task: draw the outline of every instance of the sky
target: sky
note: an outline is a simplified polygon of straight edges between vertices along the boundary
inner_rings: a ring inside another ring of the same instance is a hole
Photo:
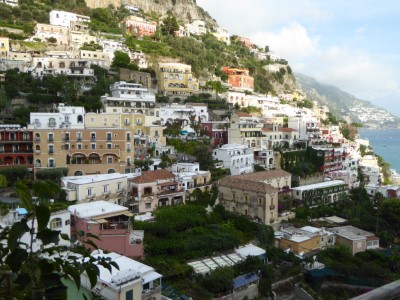
[[[228,30],[231,35],[238,35],[250,38],[252,42],[261,47],[268,45],[279,57],[287,60],[293,71],[313,77],[322,83],[333,85],[361,99],[383,108],[400,117],[400,2],[396,0],[236,0],[196,0],[197,4],[208,12],[217,22],[219,26]]]

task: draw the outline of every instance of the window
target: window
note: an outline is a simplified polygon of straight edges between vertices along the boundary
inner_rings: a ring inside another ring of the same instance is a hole
[[[107,149],[112,149],[112,144],[111,143],[107,143]]]
[[[107,159],[107,163],[112,164],[113,162],[113,157],[112,156],[108,156]]]
[[[108,190],[108,185],[104,185],[103,187],[103,191],[104,193],[108,193],[109,189]]]
[[[53,133],[49,133],[48,136],[48,140],[49,142],[53,142],[54,141],[54,137]]]
[[[248,196],[246,195],[245,194],[244,199],[245,203],[248,203]]]
[[[82,150],[82,144],[80,143],[77,144],[77,149],[80,150]]]
[[[121,191],[122,189],[122,183],[120,182],[118,183],[117,184],[117,191]]]
[[[96,144],[94,143],[91,144],[91,149],[94,150],[96,149]]]
[[[50,221],[50,229],[54,230],[55,229],[61,228],[62,227],[62,223],[63,223],[61,218],[55,218]]]
[[[48,126],[51,127],[55,127],[56,126],[56,122],[55,118],[49,118],[49,121]]]
[[[87,191],[87,196],[91,196],[93,193],[93,189],[92,188],[88,188]]]
[[[258,198],[258,205],[262,205],[263,199],[262,198]]]
[[[147,209],[151,209],[151,203],[145,203],[145,208]]]

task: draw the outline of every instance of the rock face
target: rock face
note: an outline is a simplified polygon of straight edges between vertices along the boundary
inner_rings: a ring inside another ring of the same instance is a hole
[[[216,26],[217,25],[216,21],[211,18],[209,14],[196,4],[196,0],[86,0],[87,6],[91,8],[107,8],[111,3],[114,7],[118,7],[122,5],[129,4],[137,6],[142,10],[147,13],[154,12],[162,18],[166,16],[168,11],[173,12],[177,17],[179,19],[185,23],[190,23],[194,20],[198,19],[206,21],[206,23],[212,26]]]

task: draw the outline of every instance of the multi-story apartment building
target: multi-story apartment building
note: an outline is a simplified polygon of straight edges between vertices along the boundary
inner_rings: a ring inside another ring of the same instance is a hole
[[[237,213],[266,224],[274,223],[278,216],[278,189],[266,183],[247,179],[242,175],[237,176],[232,176],[221,179],[218,184],[219,198],[220,203],[228,210]]]
[[[200,124],[204,133],[209,136],[212,140],[214,145],[214,147],[219,147],[223,145],[228,143],[228,129],[230,125],[231,124],[227,121],[205,121]]]
[[[33,134],[31,130],[25,128],[21,128],[20,125],[10,124],[2,124],[0,127],[0,167],[11,167],[19,165],[23,165],[32,171],[33,169]]]
[[[254,79],[253,77],[249,75],[249,70],[247,69],[237,68],[223,67],[223,72],[227,74],[229,76],[228,79],[229,84],[231,84],[232,88],[242,90],[247,90],[252,91],[254,88]]]
[[[53,10],[49,12],[50,23],[51,25],[62,26],[69,28],[71,27],[71,22],[75,22],[86,23],[90,22],[90,17],[73,13],[64,11]]]
[[[293,198],[298,205],[316,206],[322,204],[328,204],[333,203],[344,198],[347,193],[347,186],[345,182],[341,180],[333,180],[329,181],[296,187],[292,189]]]
[[[133,128],[124,124],[120,115],[116,114],[111,117],[107,114],[85,114],[83,107],[70,107],[60,104],[55,113],[31,113],[29,128],[33,130],[34,142],[34,161],[36,170],[46,168],[67,167],[70,175],[78,176],[79,175],[113,173],[118,172],[123,173],[132,172],[133,168],[132,164],[134,155],[132,138],[133,136]]]
[[[314,158],[314,160],[317,164],[318,169],[328,175],[330,172],[343,170],[346,164],[349,160],[349,152],[346,147],[328,147],[316,146],[307,148],[310,153],[310,157]]]
[[[187,30],[190,34],[197,35],[202,35],[207,33],[206,25],[204,20],[200,20],[198,19],[189,24],[185,24],[185,26]]]
[[[127,207],[111,203],[107,201],[100,200],[91,202],[72,205],[68,207],[73,222],[71,228],[71,233],[79,242],[81,238],[78,233],[79,231],[94,234],[100,238],[96,242],[98,249],[103,249],[107,251],[114,251],[120,254],[141,259],[144,257],[143,238],[143,231],[134,233],[129,218],[134,215],[129,211]]]
[[[111,95],[106,95],[101,97],[101,101],[106,109],[110,108],[113,112],[128,113],[143,113],[148,115],[151,108],[154,108],[155,104],[155,94],[142,86],[141,84],[131,83],[121,81],[115,83],[110,87]]]
[[[63,177],[61,180],[61,187],[66,193],[66,200],[78,203],[82,203],[100,200],[104,200],[113,203],[123,205],[126,201],[127,185],[128,175],[126,174],[114,173],[112,174],[86,175],[87,176],[75,176]]]
[[[189,196],[194,190],[198,189],[203,191],[211,188],[211,172],[207,171],[200,170],[199,163],[176,163],[171,166],[171,170],[175,175],[181,186],[186,190]]]
[[[226,144],[218,148],[213,150],[213,158],[216,160],[222,161],[224,168],[229,169],[231,175],[238,175],[253,172],[254,168],[254,154],[253,149],[249,148],[245,145],[235,144]]]
[[[50,39],[56,39],[56,44],[59,45],[67,46],[69,41],[68,36],[68,28],[64,26],[54,25],[45,24],[41,23],[37,23],[35,26],[35,33],[31,38],[32,40],[36,39],[40,39],[42,41],[40,42],[48,43],[49,38]]]
[[[278,199],[283,196],[291,192],[291,174],[282,170],[273,170],[226,177],[218,182],[219,198],[220,202],[227,209],[238,213],[267,224],[274,223],[278,217]]]
[[[167,123],[172,124],[177,121],[182,122],[183,126],[195,124],[199,124],[201,122],[205,122],[209,120],[208,108],[207,104],[201,103],[187,103],[184,105],[175,104],[167,105],[163,105],[154,109],[156,117],[160,117],[161,126]]]
[[[136,213],[149,212],[153,211],[156,207],[160,207],[173,205],[177,205],[185,203],[185,190],[181,187],[174,174],[169,171],[161,169],[162,170],[148,171],[144,171],[141,175],[129,180],[130,184],[130,201],[128,200],[129,205],[132,207],[132,211]]]
[[[111,62],[110,58],[108,54],[102,51],[79,50],[79,55],[82,60],[89,60],[92,64],[97,65],[103,68],[109,69]]]
[[[166,95],[174,95],[181,96],[190,95],[199,91],[199,84],[197,80],[193,75],[191,70],[191,66],[189,65],[178,63],[158,63],[158,67],[156,69],[156,73],[159,91]]]
[[[1,0],[0,3],[3,3],[13,7],[18,6],[18,0]]]
[[[129,16],[125,18],[125,19],[122,23],[123,33],[126,34],[132,34],[139,37],[148,36],[154,36],[156,32],[157,28],[157,23],[153,21],[148,21],[140,17],[136,16]]]
[[[314,117],[305,117],[299,116],[301,117],[297,117],[289,118],[288,123],[288,127],[291,128],[296,129],[299,135],[298,134],[298,139],[304,141],[310,141],[308,142],[319,141],[321,138],[321,124],[319,120]]]

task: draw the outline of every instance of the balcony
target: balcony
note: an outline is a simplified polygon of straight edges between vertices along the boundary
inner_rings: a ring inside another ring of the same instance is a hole
[[[54,142],[54,138],[53,137],[49,137],[47,141],[50,142]]]
[[[82,140],[82,138],[81,137],[77,137],[76,140],[77,142],[81,142]]]
[[[41,152],[41,150],[35,150],[35,154],[40,154]]]
[[[54,154],[54,150],[52,149],[48,149],[48,154]]]
[[[56,127],[56,123],[49,122],[47,123],[48,127],[55,128]]]
[[[96,137],[91,137],[91,142],[96,142]]]
[[[40,137],[35,137],[34,140],[34,142],[40,142],[41,141]]]
[[[158,293],[161,293],[161,286],[159,286],[152,289],[146,290],[144,290],[142,292],[142,299],[148,299],[152,297],[154,295]]]
[[[157,192],[157,196],[172,194],[184,192],[184,190],[182,189],[170,189],[166,190],[162,190]]]
[[[110,195],[111,193],[111,191],[105,191],[104,190],[103,195]]]

